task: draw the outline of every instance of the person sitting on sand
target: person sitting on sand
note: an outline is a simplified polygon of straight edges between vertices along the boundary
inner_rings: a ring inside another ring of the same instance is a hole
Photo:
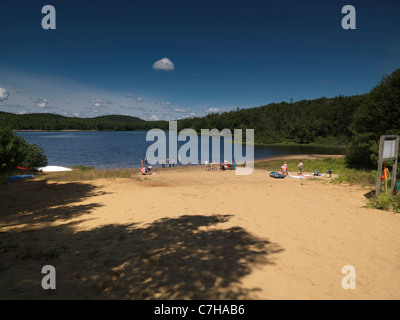
[[[289,175],[288,174],[288,168],[286,160],[283,165],[281,167],[281,171],[279,173],[285,176]]]

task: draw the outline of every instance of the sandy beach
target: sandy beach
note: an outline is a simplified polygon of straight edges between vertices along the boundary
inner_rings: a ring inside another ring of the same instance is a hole
[[[194,167],[160,169],[155,175],[130,179],[107,179],[77,182],[53,182],[32,180],[10,185],[1,185],[0,232],[0,299],[266,299],[400,299],[400,215],[366,207],[368,189],[355,186],[331,184],[327,178],[315,179],[272,179],[266,170],[256,170],[249,176],[237,176],[234,171],[205,171],[203,167]],[[57,289],[45,291],[41,286],[43,265],[53,265],[57,273]],[[345,290],[342,286],[342,268],[347,265],[354,266],[356,273],[356,288]]]

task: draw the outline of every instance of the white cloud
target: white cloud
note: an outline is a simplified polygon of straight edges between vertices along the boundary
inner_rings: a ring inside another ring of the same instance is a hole
[[[167,71],[167,72],[175,70],[175,67],[173,63],[167,58],[163,58],[157,61],[153,64],[153,68],[154,70],[158,70]]]
[[[44,99],[39,99],[35,101],[34,102],[38,108],[46,108],[48,105],[48,100]]]
[[[7,100],[9,96],[9,92],[5,89],[0,87],[0,101],[2,101]]]
[[[210,108],[204,111],[207,113],[218,113],[220,111],[219,108]]]
[[[185,109],[175,108],[174,107],[174,111],[179,112],[186,112],[186,110]]]
[[[177,112],[188,112],[192,109],[190,108],[174,108],[174,111]]]
[[[95,98],[97,99],[91,99],[87,101],[93,104],[89,107],[85,107],[86,110],[96,113],[102,112],[103,114],[111,107],[109,106],[113,104],[114,103],[110,101],[105,99],[99,98]]]

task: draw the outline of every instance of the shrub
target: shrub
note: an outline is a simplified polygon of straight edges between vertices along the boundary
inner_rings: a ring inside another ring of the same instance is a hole
[[[18,137],[11,129],[5,128],[0,128],[0,172],[3,172],[13,170],[18,166],[34,167],[39,166],[47,166],[47,157],[43,152],[42,148],[34,144],[28,144],[22,137]]]
[[[394,196],[384,192],[382,192],[377,196],[373,197],[370,202],[367,203],[368,206],[377,209],[382,209],[388,211],[392,210],[394,212],[400,213],[400,194],[398,193]]]

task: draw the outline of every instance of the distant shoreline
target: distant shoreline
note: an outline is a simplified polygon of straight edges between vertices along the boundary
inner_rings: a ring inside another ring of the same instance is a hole
[[[85,132],[100,131],[98,130],[80,130],[76,129],[56,130],[41,130],[37,129],[27,130],[28,129],[14,130],[14,129],[11,131],[16,132]],[[105,130],[104,132],[106,132]]]

